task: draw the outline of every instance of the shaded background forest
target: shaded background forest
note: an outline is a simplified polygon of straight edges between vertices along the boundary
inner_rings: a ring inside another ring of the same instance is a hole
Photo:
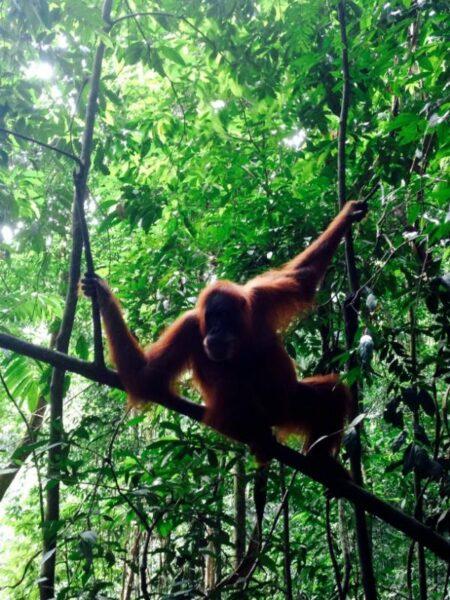
[[[342,89],[341,40],[335,3],[319,0],[114,1],[107,32],[99,0],[0,2],[0,331],[52,348],[63,316],[72,238],[73,156],[79,155],[94,54],[99,43],[105,44],[86,209],[96,267],[121,299],[129,322],[142,344],[154,340],[164,327],[193,304],[203,284],[215,277],[243,281],[296,255],[337,213],[337,142]],[[361,305],[359,327],[351,353],[359,362],[346,376],[362,389],[364,475],[368,489],[449,536],[450,530],[450,426],[447,407],[450,387],[450,249],[448,9],[446,1],[357,1],[346,2],[350,84],[347,148],[347,198],[362,198],[377,186],[366,220],[354,230]],[[146,548],[148,589],[155,598],[194,598],[230,571],[253,524],[252,482],[255,468],[252,456],[213,432],[158,406],[145,414],[124,415],[124,394],[67,373],[64,382],[64,427],[57,476],[48,478],[50,366],[0,349],[0,596],[13,599],[40,597],[36,584],[41,568],[46,489],[61,483],[57,562],[57,598],[139,598],[143,553]],[[289,598],[285,566],[290,563],[293,599],[336,598],[336,581],[327,538],[324,490],[300,474],[294,480],[274,463],[270,472],[264,546],[257,571],[245,592],[228,590],[223,598]],[[348,292],[343,252],[335,259],[319,295],[317,310],[289,333],[286,343],[301,375],[344,369],[347,362],[342,307]],[[446,599],[447,565],[383,523],[369,517],[379,597]],[[331,541],[340,572],[350,569],[348,598],[363,598],[350,504],[331,501]],[[68,353],[83,359],[93,359],[90,303],[79,300]],[[272,529],[285,485],[291,485],[288,510]],[[138,515],[142,512],[154,526],[149,537]],[[5,129],[30,137],[30,142],[8,134]],[[348,431],[349,449],[355,433]]]

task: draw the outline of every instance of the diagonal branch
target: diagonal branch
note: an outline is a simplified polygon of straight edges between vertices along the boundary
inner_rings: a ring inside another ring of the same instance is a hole
[[[50,144],[43,142],[31,137],[17,132],[0,126],[0,131],[6,134],[22,140],[30,142],[39,146],[53,151],[69,158],[74,161],[79,165],[82,164],[80,159],[75,155],[70,153]]]
[[[297,470],[325,486],[334,494],[347,499],[355,505],[379,518],[412,539],[422,544],[443,560],[450,561],[450,542],[430,528],[350,481],[335,476],[337,463],[334,459],[318,458],[302,454],[273,440],[268,452],[280,462]],[[0,348],[4,348],[83,376],[93,381],[107,385],[113,388],[124,389],[116,372],[106,368],[99,368],[94,364],[26,342],[5,333],[0,333]],[[175,394],[172,398],[159,404],[201,423],[204,413],[204,407]]]
[[[45,398],[40,395],[37,408],[27,423],[26,432],[12,453],[11,458],[5,469],[0,473],[0,502],[8,490],[11,484],[28,457],[32,452],[31,444],[35,442],[43,421],[47,405]]]
[[[88,274],[92,276],[95,272],[88,228],[86,221],[84,204],[87,191],[87,182],[90,170],[94,130],[99,93],[102,66],[105,49],[105,43],[101,40],[98,45],[95,54],[92,72],[90,79],[90,87],[85,116],[85,124],[81,147],[81,163],[74,173],[75,201],[85,252],[86,266]],[[94,362],[100,367],[104,366],[104,359],[102,335],[100,312],[97,298],[94,294],[92,298],[92,313],[94,348]],[[102,17],[104,24],[104,33],[108,32],[110,28],[110,16],[112,5],[112,0],[104,0],[102,11]]]

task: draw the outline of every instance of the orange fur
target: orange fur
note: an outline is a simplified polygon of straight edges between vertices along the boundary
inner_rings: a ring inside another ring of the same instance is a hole
[[[134,402],[145,402],[176,393],[172,386],[183,371],[191,368],[206,404],[205,422],[227,435],[250,444],[259,457],[264,456],[264,446],[271,435],[272,427],[281,437],[294,433],[304,436],[306,452],[333,454],[339,450],[342,430],[350,408],[350,393],[335,375],[317,376],[298,382],[293,363],[280,340],[279,333],[296,315],[312,306],[316,290],[335,251],[350,222],[348,205],[312,245],[280,269],[270,271],[241,285],[226,281],[218,281],[203,290],[194,310],[185,313],[144,353],[127,328],[117,302],[113,299],[101,309],[113,357],[124,385]],[[240,327],[237,351],[230,360],[215,362],[209,359],[202,343],[206,334],[205,313],[209,299],[215,294],[226,295],[239,319]]]

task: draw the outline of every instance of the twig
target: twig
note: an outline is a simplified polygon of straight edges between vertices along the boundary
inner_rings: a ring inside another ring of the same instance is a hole
[[[117,491],[119,495],[128,505],[137,516],[146,530],[147,532],[150,527],[146,516],[139,508],[135,506],[126,493],[122,489],[119,483],[117,475],[112,462],[112,451],[115,440],[119,432],[120,428],[129,412],[129,409],[119,420],[112,435],[106,456],[104,462],[110,468]]]
[[[373,197],[380,187],[380,180],[377,180],[372,186],[369,191],[362,199],[363,202],[367,202]]]
[[[140,568],[141,591],[145,600],[149,600],[150,596],[148,591],[146,574],[147,566],[147,555],[150,538],[155,527],[161,518],[171,507],[173,502],[158,511],[150,525],[146,516],[130,499],[127,494],[122,489],[119,483],[112,461],[112,457],[113,447],[120,430],[120,428],[131,409],[128,409],[118,421],[110,441],[104,463],[110,468],[114,481],[116,489],[119,495],[128,505],[137,516],[144,527],[146,531],[146,537],[143,550],[142,560]],[[175,504],[180,503],[179,499]],[[94,488],[94,494],[96,488]]]
[[[13,404],[24,423],[27,430],[28,436],[31,444],[33,440],[34,433],[26,416],[10,391],[1,371],[0,372],[0,381],[8,397]],[[41,477],[39,465],[34,448],[32,451],[33,461],[35,466],[38,482],[39,508],[40,509],[41,523],[44,523],[44,511],[42,478]]]
[[[0,131],[7,134],[19,139],[33,143],[39,146],[53,151],[57,153],[67,157],[74,161],[81,166],[81,160],[76,156],[66,151],[60,149],[55,146],[43,142],[31,137],[3,127],[0,127]]]
[[[25,434],[12,452],[9,463],[6,468],[6,472],[0,475],[0,501],[1,501],[27,458],[33,450],[30,445],[35,440],[42,425],[45,414],[47,403],[44,397],[39,395],[38,405],[35,411],[31,414],[28,427]],[[29,429],[32,433],[32,437],[30,440]],[[20,458],[20,463],[15,458],[16,456]]]
[[[9,585],[7,585],[0,587],[0,591],[3,591],[9,589],[14,589],[20,586],[23,582],[25,578],[27,572],[29,568],[35,559],[42,553],[39,549],[26,563],[23,570],[22,574],[20,578],[16,583]]]
[[[186,121],[186,114],[185,109],[181,101],[175,85],[171,78],[163,67],[163,72],[168,81],[173,92],[176,100],[182,112],[183,122],[183,135],[179,143],[181,143],[186,133],[187,126]],[[132,14],[130,5],[128,0],[126,0],[126,4],[130,13],[141,36],[147,49],[148,56],[150,62],[151,56],[151,46],[149,41],[136,15]]]
[[[185,16],[167,12],[161,11],[144,11],[142,12],[132,13],[121,16],[114,20],[111,24],[111,28],[115,26],[121,22],[128,19],[135,19],[139,17],[164,17],[171,18],[182,21],[195,31],[208,43],[212,46],[215,51],[217,51],[215,43],[211,40],[195,25],[187,18]]]
[[[98,474],[92,491],[90,495],[91,498],[90,503],[90,507],[87,513],[87,519],[88,527],[91,528],[90,521],[90,516],[95,498],[96,493],[104,474],[104,466],[108,464],[111,460],[112,453],[115,440],[118,434],[118,431],[121,425],[130,412],[130,409],[127,409],[120,417],[117,421],[117,423],[113,430],[113,434],[109,443],[107,452],[106,457],[101,456],[102,460],[102,467],[98,470]],[[90,448],[90,449],[84,448],[100,458],[100,455]],[[113,489],[117,490],[117,484]],[[77,444],[79,447],[83,447],[81,445]]]

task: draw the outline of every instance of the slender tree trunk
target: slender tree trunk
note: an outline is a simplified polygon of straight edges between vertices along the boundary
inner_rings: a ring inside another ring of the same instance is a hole
[[[140,542],[143,533],[137,530],[131,550],[131,562],[135,567],[129,567],[123,570],[126,572],[125,584],[122,591],[121,600],[132,600],[133,596],[133,592],[135,587],[136,577],[136,572],[138,571]]]
[[[289,497],[287,497],[283,505],[283,549],[284,571],[285,593],[285,600],[293,600],[292,584],[291,565],[290,533]],[[284,465],[280,463],[280,479],[281,497],[284,498],[286,491],[286,474]]]
[[[331,521],[331,499],[328,497],[326,497],[325,502],[326,526],[326,534],[329,553],[333,568],[338,595],[339,600],[343,600],[344,598],[342,586],[342,577],[340,571],[338,560],[337,561],[334,545]]]
[[[83,240],[82,229],[85,225],[82,207],[86,193],[92,147],[93,133],[96,113],[102,62],[105,47],[102,41],[98,45],[95,56],[85,120],[81,151],[81,164],[76,172],[72,216],[72,245],[68,286],[63,316],[56,343],[56,350],[62,353],[68,352],[76,310]],[[59,526],[60,508],[60,464],[63,439],[63,409],[65,370],[53,369],[50,387],[50,447],[48,455],[48,477],[45,520],[43,526],[43,557],[39,587],[41,600],[48,600],[55,597],[55,579],[57,536]],[[112,0],[104,0],[102,15],[105,23],[109,25]],[[98,321],[94,307],[94,323]],[[99,330],[95,328],[96,338]],[[96,341],[96,359],[98,353]]]
[[[409,311],[410,321],[410,343],[411,359],[412,381],[416,386],[418,373],[417,354],[417,340],[416,321],[414,309],[412,306]],[[427,582],[425,552],[423,545],[419,543],[417,547],[420,600],[427,600]],[[422,522],[423,520],[423,497],[420,478],[417,468],[414,468],[415,518]],[[420,419],[418,406],[414,408],[413,413],[414,440],[416,444],[416,434],[420,426]]]
[[[221,516],[223,505],[223,478],[220,476],[216,478],[213,490],[212,501],[215,508],[216,515],[212,526],[206,526],[206,536],[208,540],[208,553],[206,554],[204,568],[204,588],[206,593],[211,592],[220,580],[222,568],[220,535],[221,527]],[[221,598],[220,591],[213,595],[218,600]],[[220,465],[222,471],[225,465],[225,458]]]
[[[244,557],[246,548],[246,484],[245,457],[243,453],[239,453],[235,465],[233,474],[234,480],[234,504],[235,512],[234,535],[234,544],[235,548],[234,561],[235,569],[239,566]]]
[[[343,500],[339,499],[338,503],[339,525],[339,534],[342,551],[344,567],[344,573],[342,587],[342,594],[344,598],[346,598],[349,590],[351,569],[351,554],[350,543],[345,515],[345,509]]]
[[[222,566],[223,568],[222,559],[222,546],[219,538],[214,541],[214,553],[216,558],[215,571],[215,583],[219,582],[222,577]],[[219,514],[223,511],[223,492],[221,492],[218,498],[218,504]],[[216,533],[219,534],[221,529],[221,520],[219,515],[217,520],[216,527]],[[218,600],[220,600],[221,596],[220,591],[217,596]],[[221,536],[217,536],[218,538]]]
[[[216,572],[216,568],[217,564],[216,561],[215,546],[214,542],[210,540],[208,543],[208,553],[205,558],[204,581],[204,586],[205,592],[214,588],[215,585],[218,580]],[[209,537],[213,536],[215,532],[213,528],[206,526],[206,536]]]
[[[63,405],[65,370],[53,369],[50,387],[50,427],[48,461],[48,481],[47,486],[45,519],[43,525],[43,558],[39,586],[41,600],[47,600],[54,597],[57,535],[59,526],[60,506],[60,463],[63,438]],[[74,204],[72,215],[72,249],[71,254],[69,280],[63,317],[56,343],[56,350],[63,353],[67,353],[76,310],[82,248],[82,242],[76,214],[76,208]]]
[[[347,121],[350,99],[350,82],[346,23],[345,0],[340,0],[338,4],[338,12],[341,34],[342,52],[343,89],[339,127],[338,146],[338,188],[339,204],[342,209],[346,202],[346,143]],[[359,275],[357,271],[352,233],[350,229],[345,236],[345,254],[350,293],[344,309],[346,341],[348,350],[352,349],[358,325],[359,301],[358,293],[359,287]],[[376,600],[377,596],[375,578],[373,569],[372,548],[364,510],[357,506],[355,508],[356,534],[363,586],[366,600]],[[361,449],[360,426],[357,426],[356,439],[350,458],[353,480],[362,487],[363,481],[361,458]],[[351,418],[356,417],[359,413],[359,391],[356,381],[352,387],[353,408]],[[348,367],[352,370],[356,365],[356,356],[351,352]]]
[[[158,561],[159,563],[159,572],[160,574],[158,578],[158,591],[161,597],[164,595],[163,593],[166,587],[167,581],[167,572],[168,557],[167,552],[164,551],[165,548],[170,548],[171,542],[171,538],[170,533],[166,538],[158,534],[158,542],[161,550],[158,555],[159,557]]]

